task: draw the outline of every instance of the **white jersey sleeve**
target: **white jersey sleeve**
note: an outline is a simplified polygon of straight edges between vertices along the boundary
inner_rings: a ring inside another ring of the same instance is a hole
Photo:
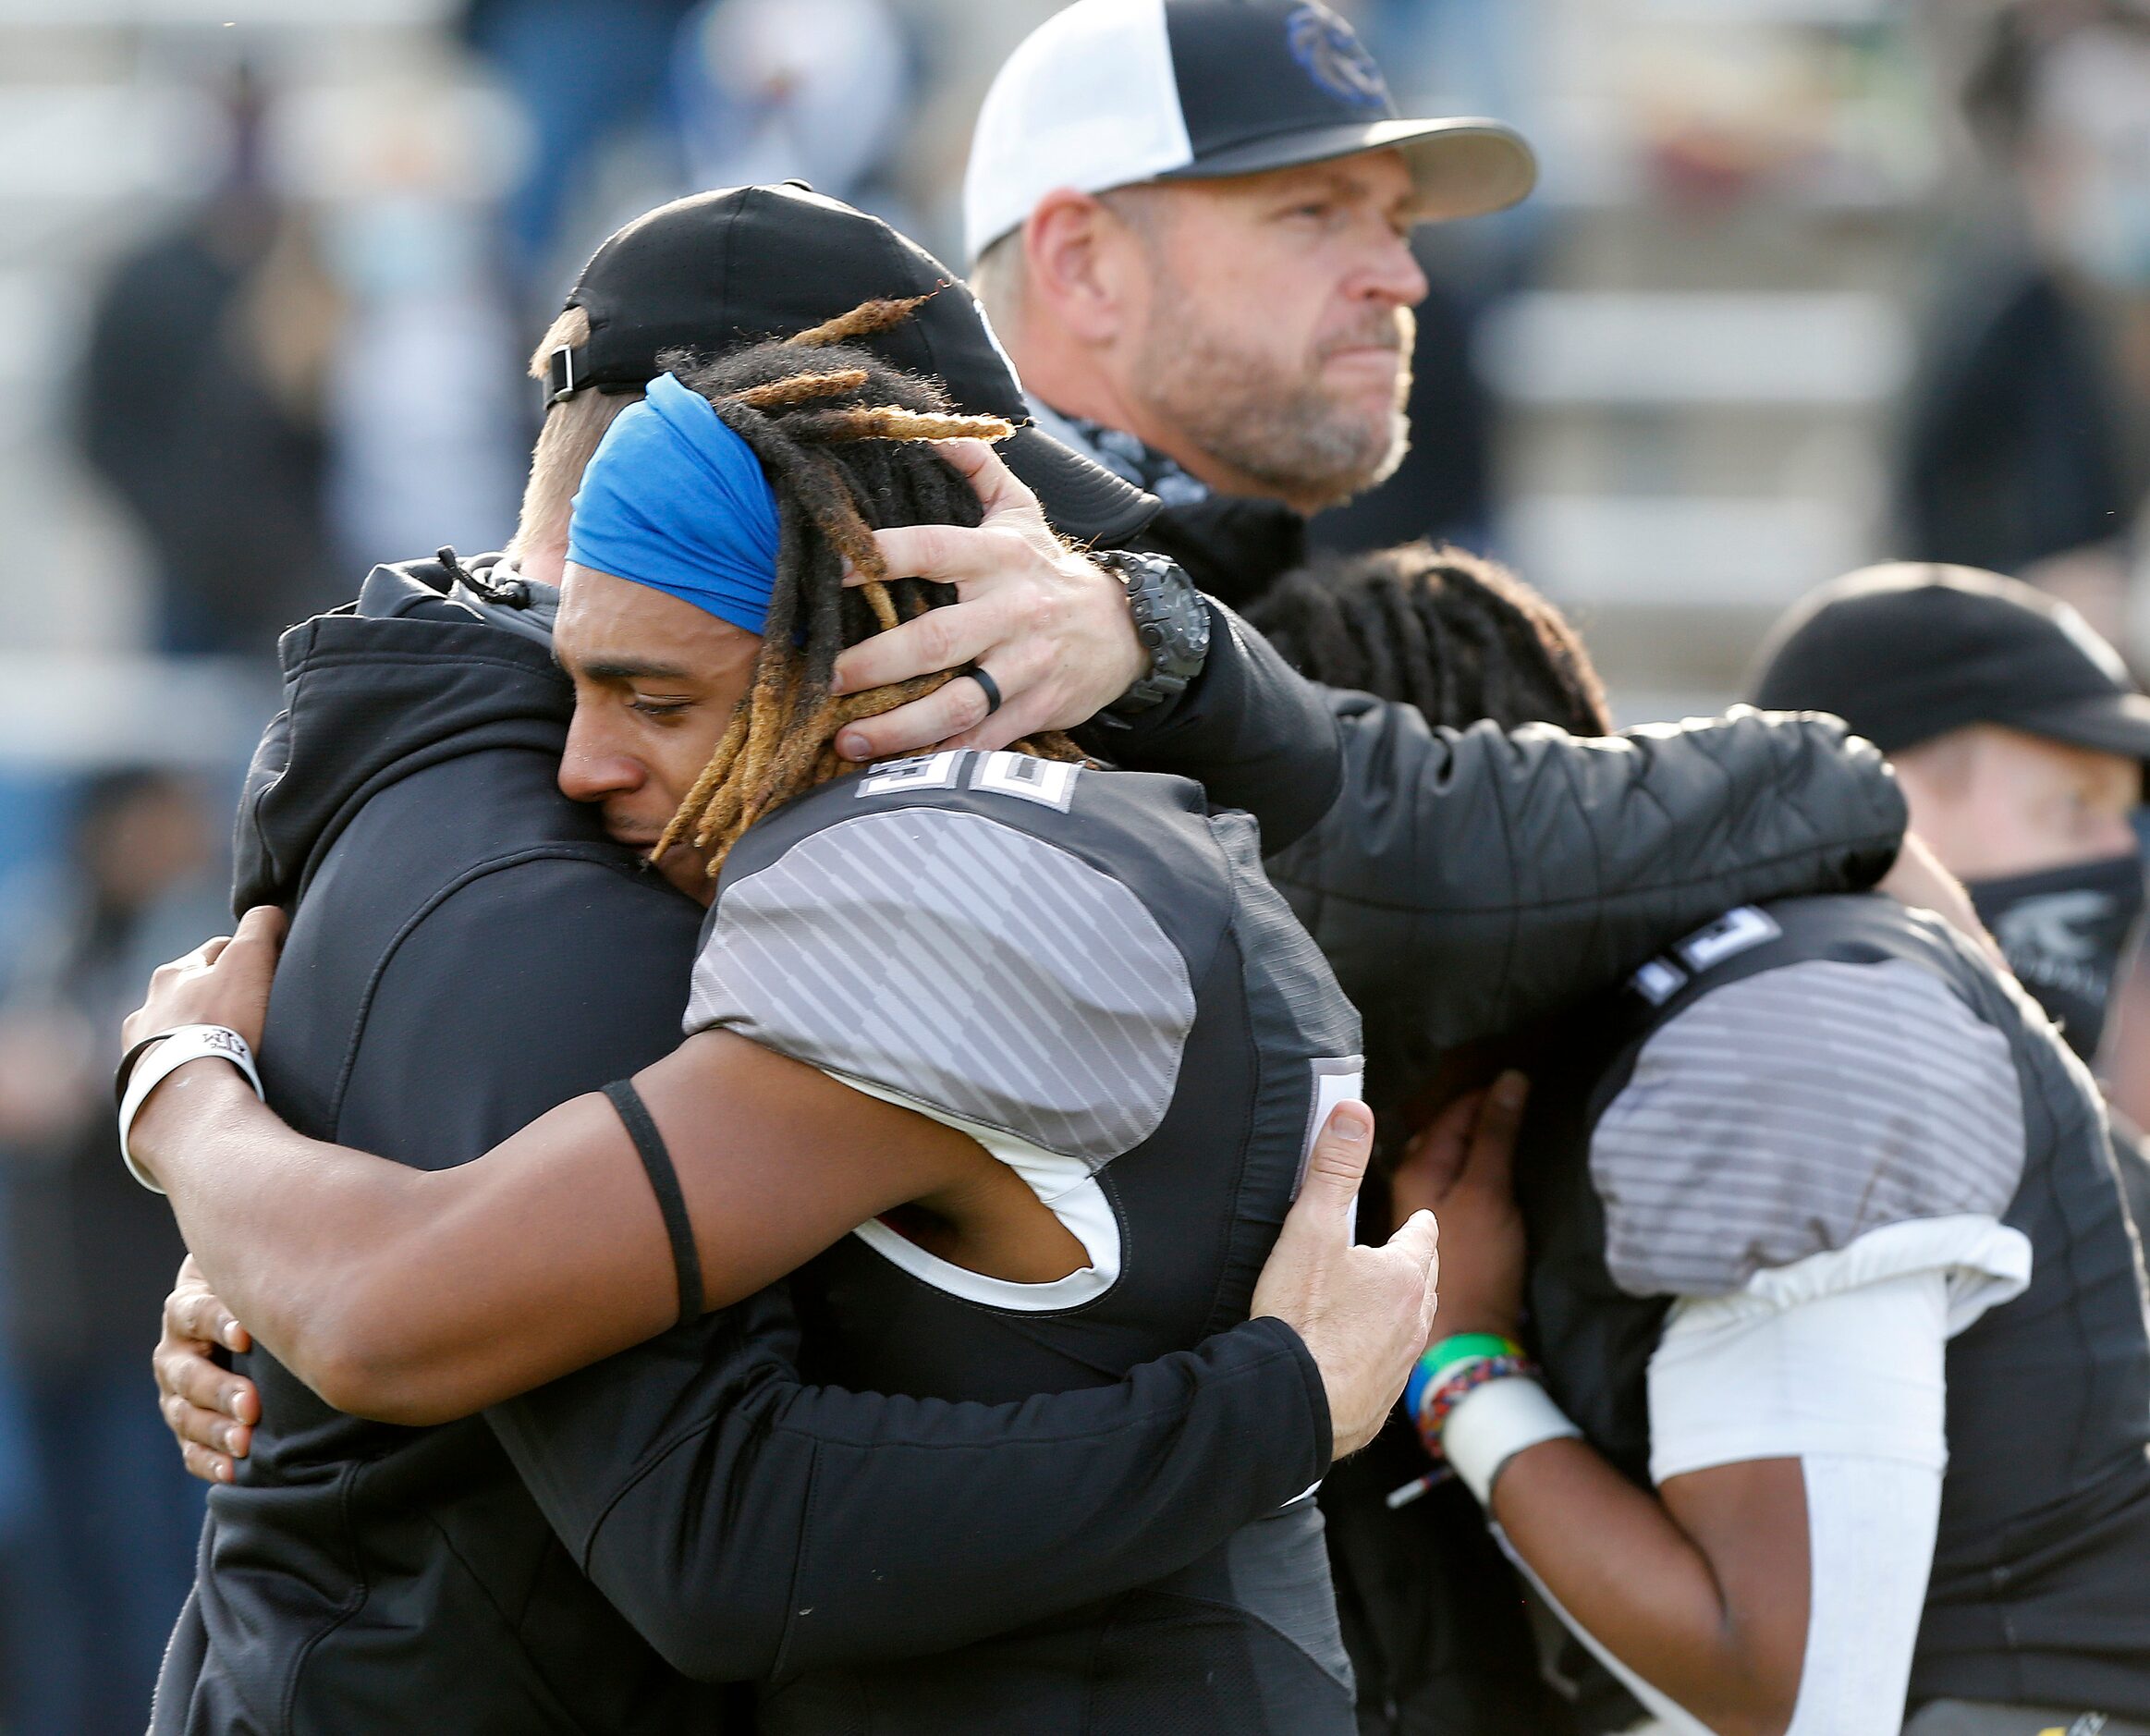
[[[1947,1459],[1945,1351],[1948,1338],[2028,1286],[2032,1260],[2027,1239],[1987,1216],[1907,1221],[1873,1231],[1844,1249],[1757,1275],[1741,1293],[1676,1302],[1648,1373],[1654,1482],[1729,1463],[1796,1456],[1802,1463],[1809,1532],[1809,1625],[1798,1705],[1788,1736],[1892,1736],[1899,1727],[1932,1561]]]
[[[1654,1480],[1735,1462],[1790,1457],[1800,1460],[1808,1526],[1808,1623],[1798,1700],[1787,1736],[1894,1736],[1900,1728],[1936,1539],[1946,1457],[1943,1361],[1949,1309],[1948,1274],[1933,1269],[1905,1272],[1774,1305],[1713,1312],[1713,1303],[1681,1304],[1649,1372]],[[1555,1602],[1559,1616],[1654,1715],[1667,1736],[1711,1736],[1705,1725],[1620,1661]]]
[[[1946,1461],[1944,1357],[1949,1309],[1948,1271],[1927,1267],[1751,1310],[1681,1303],[1652,1364],[1649,1377],[1654,1478],[1657,1481],[1732,1462],[1796,1456],[1803,1477],[1808,1535],[1808,1626],[1799,1695],[1790,1736],[1891,1736],[1899,1729],[1933,1555]]]

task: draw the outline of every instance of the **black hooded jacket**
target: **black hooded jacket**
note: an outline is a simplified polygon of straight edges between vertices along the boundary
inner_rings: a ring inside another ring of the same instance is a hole
[[[733,1709],[681,1672],[719,1681],[947,1648],[1175,1571],[1318,1477],[1331,1451],[1320,1375],[1296,1336],[1276,1320],[1251,1322],[1111,1387],[1006,1407],[954,1406],[801,1388],[789,1300],[775,1290],[481,1417],[429,1430],[375,1424],[332,1411],[261,1350],[240,1361],[263,1389],[263,1421],[237,1485],[213,1490],[197,1583],[167,1656],[153,1719],[156,1732],[721,1731]],[[469,1160],[560,1101],[634,1072],[676,1046],[701,911],[617,849],[554,784],[571,699],[535,621],[439,593],[446,573],[377,568],[357,607],[297,628],[283,642],[288,704],[259,752],[240,820],[238,903],[296,907],[267,1021],[262,1064],[272,1104],[299,1129],[431,1168]]]

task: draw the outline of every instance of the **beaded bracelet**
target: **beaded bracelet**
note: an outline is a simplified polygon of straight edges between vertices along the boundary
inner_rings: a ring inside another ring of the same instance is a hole
[[[1537,1370],[1528,1358],[1519,1352],[1472,1358],[1458,1366],[1427,1395],[1414,1419],[1424,1450],[1438,1463],[1446,1461],[1441,1436],[1448,1417],[1466,1397],[1496,1380],[1518,1377],[1533,1377]]]
[[[1490,1333],[1456,1334],[1435,1341],[1421,1356],[1407,1383],[1404,1400],[1407,1414],[1416,1421],[1427,1390],[1450,1370],[1472,1359],[1507,1355],[1520,1358],[1526,1355],[1522,1346],[1509,1338]]]

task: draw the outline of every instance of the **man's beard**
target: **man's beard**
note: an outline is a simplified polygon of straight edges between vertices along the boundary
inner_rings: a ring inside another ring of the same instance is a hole
[[[1203,328],[1174,285],[1162,290],[1141,358],[1141,381],[1150,405],[1203,452],[1306,511],[1339,503],[1393,475],[1409,449],[1410,424],[1403,407],[1411,385],[1410,360],[1414,323],[1410,310],[1385,311],[1323,342],[1305,369],[1289,374],[1266,355],[1233,343],[1231,334]],[[1323,364],[1342,348],[1399,346],[1399,368],[1395,400],[1386,416],[1371,416],[1322,381]]]

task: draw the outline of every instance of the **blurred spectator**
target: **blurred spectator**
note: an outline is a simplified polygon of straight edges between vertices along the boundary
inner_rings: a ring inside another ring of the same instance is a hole
[[[912,86],[910,47],[884,0],[709,0],[682,25],[671,71],[690,185],[698,189],[802,179],[831,197],[881,210],[889,200],[884,174],[887,149]]]
[[[64,877],[48,904],[42,946],[12,963],[0,1009],[0,1177],[8,1197],[5,1265],[12,1347],[27,1400],[34,1489],[31,1514],[6,1577],[35,1619],[8,1636],[16,1669],[10,1736],[117,1736],[142,1729],[162,1649],[189,1584],[202,1500],[176,1461],[146,1373],[161,1302],[184,1251],[166,1205],[126,1175],[116,1146],[110,1085],[121,1018],[138,1003],[149,972],[223,924],[216,822],[207,794],[190,776],[154,768],[104,773],[86,787],[76,815]]]
[[[462,35],[495,69],[528,116],[533,143],[521,182],[507,201],[505,216],[514,271],[523,287],[551,262],[567,209],[594,157],[616,137],[638,126],[654,128],[660,124],[666,70],[678,26],[696,0],[467,0]]]
[[[36,1477],[28,1434],[28,1406],[15,1368],[11,1347],[0,1340],[0,1730],[15,1731],[26,1729],[27,1698],[20,1689],[35,1644],[37,1578],[33,1555],[35,1544]],[[6,1189],[0,1186],[0,1237],[6,1234]]]
[[[319,399],[323,371],[336,325],[336,297],[315,257],[305,221],[273,192],[262,170],[262,95],[253,77],[241,68],[230,92],[231,160],[220,185],[175,226],[122,257],[96,298],[79,388],[80,429],[88,457],[140,519],[156,565],[155,643],[165,652],[269,654],[280,628],[330,603]]]
[[[2006,170],[2010,221],[1982,223],[1979,256],[1946,262],[1924,380],[1912,406],[1900,484],[1908,555],[2052,581],[2107,634],[2119,635],[2132,522],[2150,478],[2143,438],[2150,424],[2150,15],[2132,0],[2027,0],[2002,10],[1966,97],[1974,130]]]
[[[519,371],[521,345],[504,299],[493,248],[493,219],[470,105],[443,90],[414,86],[381,91],[341,129],[338,143],[348,177],[344,195],[324,222],[325,257],[345,311],[324,382],[328,501],[339,572],[361,576],[375,561],[428,552],[447,542],[471,551],[499,546],[512,530],[521,483],[530,406]]]

